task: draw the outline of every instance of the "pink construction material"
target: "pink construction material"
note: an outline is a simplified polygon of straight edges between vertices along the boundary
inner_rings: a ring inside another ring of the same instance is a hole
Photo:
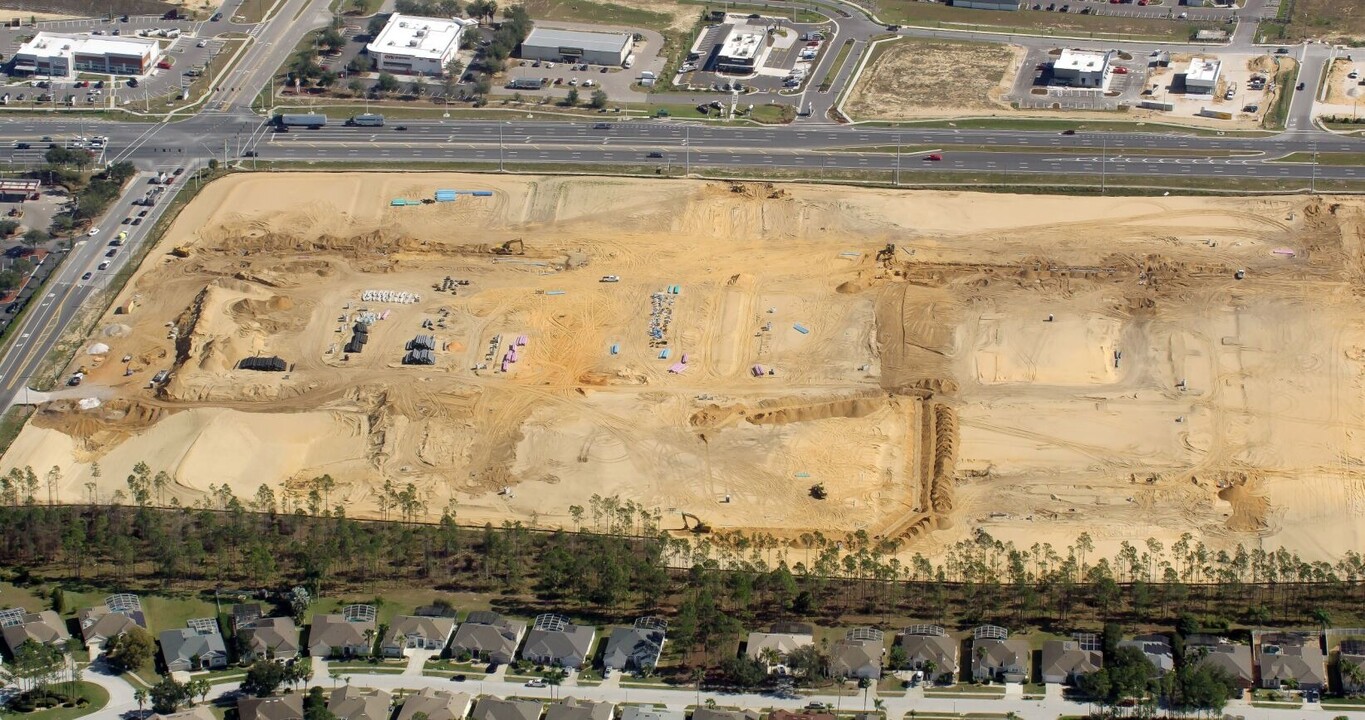
[[[676,363],[669,368],[669,372],[676,374],[681,374],[687,369],[687,365],[683,363]]]
[[[525,346],[528,341],[528,336],[524,335],[521,335],[517,337],[515,345],[520,346]]]
[[[501,371],[505,373],[506,372],[508,371],[508,363],[505,359],[501,364]]]
[[[681,357],[681,363],[684,364],[688,363],[689,358],[688,354],[683,354]]]
[[[1279,248],[1272,250],[1273,254],[1285,256],[1290,257],[1296,257],[1296,253],[1294,250],[1286,248]]]
[[[760,365],[754,365],[751,370],[752,374],[756,377],[763,377],[766,373],[765,369]]]
[[[507,355],[508,360],[512,362],[517,362],[517,354],[514,349],[513,351],[509,351]]]

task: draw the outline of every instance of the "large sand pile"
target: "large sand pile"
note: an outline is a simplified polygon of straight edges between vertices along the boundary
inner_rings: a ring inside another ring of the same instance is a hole
[[[180,503],[203,502],[214,486],[249,499],[263,483],[302,503],[311,478],[326,473],[337,481],[327,497],[353,515],[380,515],[384,482],[416,487],[429,519],[455,500],[462,520],[571,526],[569,507],[614,494],[659,511],[665,527],[680,527],[682,511],[718,528],[749,528],[791,538],[812,529],[905,538],[908,550],[929,552],[980,527],[1017,543],[1065,545],[1084,529],[1102,546],[1193,531],[1213,547],[1239,541],[1289,546],[1313,558],[1364,549],[1365,489],[1354,435],[1361,425],[1365,322],[1360,292],[1361,202],[1312,199],[1081,199],[664,181],[393,174],[238,175],[216,183],[191,205],[143,267],[96,335],[111,351],[86,382],[111,396],[93,411],[64,400],[42,407],[0,464],[63,468],[65,500],[111,496],[138,460],[172,474]],[[436,188],[489,189],[493,195],[417,207],[390,207],[391,197],[428,198]],[[417,335],[433,335],[435,366],[401,364]],[[281,357],[284,372],[239,371],[236,363],[249,356]],[[410,294],[411,303],[362,298],[366,290]],[[367,322],[363,351],[347,352],[358,322]],[[191,243],[190,258],[171,257],[171,246]],[[147,387],[159,369],[172,372],[167,384]]]

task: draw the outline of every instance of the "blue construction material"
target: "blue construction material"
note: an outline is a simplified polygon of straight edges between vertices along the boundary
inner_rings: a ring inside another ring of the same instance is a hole
[[[809,334],[810,330],[804,326],[800,324],[794,324],[793,327],[796,331],[802,334]]]
[[[475,197],[491,197],[494,193],[491,191],[482,190],[484,191],[472,191],[471,195]]]
[[[618,355],[620,350],[619,344],[611,344],[610,351],[611,355]]]
[[[437,190],[435,193],[435,200],[438,202],[449,202],[457,199],[457,192],[453,190]]]
[[[808,478],[812,476],[807,472],[797,472],[794,477],[801,478]]]
[[[391,202],[391,206],[399,206],[399,207],[408,205],[406,199],[392,199]]]
[[[659,359],[668,359],[671,354],[671,349],[665,347],[658,355]]]
[[[554,296],[562,295],[566,294],[566,291],[560,290],[548,290],[543,294]]]

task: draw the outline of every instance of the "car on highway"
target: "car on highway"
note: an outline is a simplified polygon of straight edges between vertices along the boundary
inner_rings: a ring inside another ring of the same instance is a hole
[[[659,151],[652,151],[647,154],[648,158],[656,159],[663,158],[664,154]]]
[[[132,225],[137,226],[141,224],[142,223],[142,219],[143,218],[140,217],[133,219]]]
[[[111,258],[117,255],[119,249],[115,248],[111,248],[107,253],[106,251],[105,257]]]
[[[146,216],[149,212],[147,210],[143,210],[139,212],[138,211],[137,217],[141,218]]]
[[[128,231],[121,231],[116,237],[116,239],[110,244],[117,246],[118,243],[120,243],[128,238]]]
[[[1296,86],[1296,90],[1299,91],[1303,91],[1305,88],[1305,83],[1303,82],[1299,82]]]
[[[21,150],[30,149],[31,146],[30,143],[22,142],[16,142],[14,148]]]
[[[938,161],[942,161],[943,158],[941,154],[934,153],[929,155],[925,157],[925,161],[932,161],[936,162]]]
[[[132,223],[132,217],[125,217],[121,223],[121,224],[128,225]]]
[[[1063,135],[1069,136],[1077,134],[1075,129],[1068,129],[1061,132],[1062,136]]]
[[[408,127],[404,125],[399,125],[395,127],[395,131],[407,131]]]
[[[84,280],[89,280],[93,277],[93,272],[88,271],[83,274],[81,279]]]
[[[1281,55],[1285,55],[1289,53],[1289,49],[1282,47],[1275,49],[1275,54]]]
[[[97,266],[97,270],[105,270],[109,267],[110,263],[108,261],[104,261]]]
[[[609,123],[596,123],[593,125],[593,129],[600,130],[610,130],[613,126]]]
[[[91,237],[95,236],[99,234],[100,230],[99,228],[91,228],[86,234]]]

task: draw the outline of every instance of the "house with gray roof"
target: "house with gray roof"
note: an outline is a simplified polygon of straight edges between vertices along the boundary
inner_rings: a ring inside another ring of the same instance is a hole
[[[884,649],[884,634],[876,628],[866,627],[853,629],[847,632],[845,637],[830,646],[828,661],[829,676],[833,677],[877,679],[881,676],[882,661]]]
[[[1103,664],[1103,652],[1096,646],[1082,643],[1076,640],[1049,640],[1042,647],[1040,676],[1045,684],[1072,683],[1079,676],[1099,670]]]
[[[1208,664],[1221,670],[1236,682],[1237,686],[1246,691],[1254,686],[1254,665],[1250,646],[1231,642],[1224,638],[1210,635],[1191,636],[1186,639],[1185,661],[1198,665]]]
[[[799,648],[814,646],[813,625],[799,623],[776,623],[766,632],[753,632],[748,635],[744,654],[750,659],[764,664],[769,674],[789,675],[788,659],[791,653]]]
[[[703,707],[695,709],[692,716],[692,720],[759,720],[760,716],[758,712],[751,710],[737,710],[715,709]]]
[[[158,638],[161,646],[163,659],[168,672],[184,672],[225,668],[228,663],[227,649],[216,620],[211,618],[189,620],[186,628],[162,631]]]
[[[1026,641],[1018,638],[1010,638],[1007,630],[997,626],[981,626],[974,629],[971,650],[973,679],[978,682],[996,681],[1003,682],[1026,682],[1029,677],[1028,665],[1031,651]]]
[[[471,613],[464,623],[460,624],[451,642],[451,653],[457,657],[466,654],[480,661],[501,663],[505,664],[512,662],[516,655],[516,651],[526,633],[526,624],[505,618],[494,612],[479,611]]]
[[[395,720],[412,720],[419,713],[424,714],[428,720],[463,720],[468,714],[473,704],[473,698],[467,693],[459,693],[436,689],[429,686],[422,688],[419,692],[406,696]]]
[[[544,720],[613,720],[615,704],[607,702],[599,702],[577,699],[570,697],[551,702],[546,713]]]
[[[237,633],[242,660],[248,663],[261,659],[269,659],[285,661],[297,658],[300,650],[300,633],[291,617],[272,617],[270,618],[258,618],[238,627]]]
[[[381,652],[388,657],[405,657],[408,649],[444,650],[454,632],[456,623],[452,618],[411,615],[401,615],[393,619],[381,640]]]
[[[107,597],[103,605],[83,609],[77,613],[77,620],[84,642],[93,655],[103,651],[109,640],[121,635],[135,627],[146,629],[147,623],[137,596],[129,594],[117,594]]]
[[[208,705],[199,705],[185,710],[164,714],[159,713],[151,715],[147,720],[217,720],[211,709]]]
[[[639,706],[632,705],[623,707],[620,720],[686,720],[684,710],[670,710],[663,706]]]
[[[478,700],[472,715],[472,720],[540,720],[544,709],[543,704],[537,701],[523,700],[505,700],[489,696],[483,696]]]
[[[374,636],[376,631],[375,610],[371,605],[346,606],[340,614],[323,614],[315,615],[309,630],[307,645],[310,656],[319,657],[369,655],[372,651]]]
[[[348,684],[332,691],[327,706],[328,710],[340,720],[389,720],[391,709],[392,696],[388,691],[380,689],[363,689]]]
[[[924,671],[931,681],[946,678],[951,683],[957,674],[958,667],[959,641],[947,634],[943,627],[933,625],[917,625],[906,628],[902,634],[899,643],[905,653],[908,665],[911,669]]]
[[[303,720],[304,715],[303,702],[303,696],[300,692],[285,695],[260,698],[242,696],[238,698],[237,705],[239,720]]]
[[[633,626],[628,628],[620,627],[613,629],[607,640],[603,658],[603,666],[607,669],[649,673],[656,667],[665,642],[666,622],[659,618],[651,617],[638,618]]]
[[[1298,633],[1268,633],[1260,637],[1259,658],[1260,684],[1262,688],[1277,689],[1288,686],[1303,690],[1323,690],[1326,686],[1325,658],[1317,636]]]
[[[30,641],[43,645],[52,645],[64,647],[70,636],[65,623],[57,613],[51,610],[29,613],[19,608],[0,612],[0,633],[12,654],[17,652],[19,647]]]
[[[1116,644],[1118,648],[1133,648],[1139,650],[1156,670],[1158,676],[1163,676],[1174,669],[1174,653],[1168,636],[1158,634],[1137,636],[1130,640],[1121,641]]]
[[[527,636],[526,643],[522,651],[522,658],[532,663],[570,668],[579,668],[589,659],[595,637],[595,627],[572,624],[566,617],[555,614],[544,614],[537,617]]]

